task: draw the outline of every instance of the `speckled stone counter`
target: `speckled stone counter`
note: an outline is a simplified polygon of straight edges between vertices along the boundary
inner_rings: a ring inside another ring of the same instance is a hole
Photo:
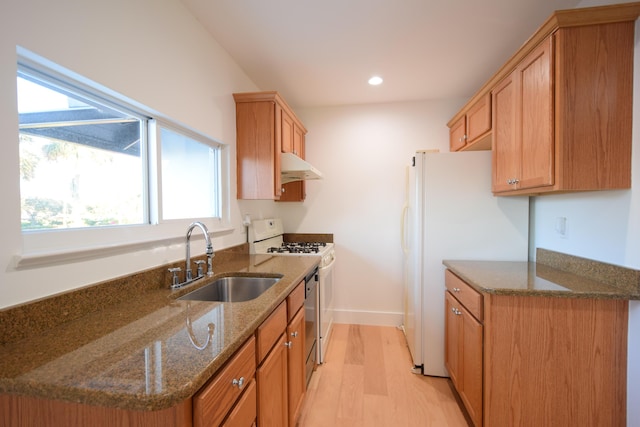
[[[28,335],[6,339],[0,348],[0,393],[8,393],[135,410],[157,410],[172,407],[193,395],[254,332],[257,327],[319,262],[321,258],[313,256],[288,256],[254,255],[230,253],[214,258],[214,277],[201,279],[179,291],[170,291],[165,273],[150,273],[131,280],[139,281],[149,280],[157,282],[120,287],[102,284],[102,293],[92,294],[93,298],[105,297],[102,306],[94,311],[48,328],[41,327],[52,324],[52,319],[33,319],[33,305],[5,310],[3,320],[20,316],[11,324],[3,323],[2,328],[27,328]],[[174,299],[231,272],[243,274],[283,274],[282,278],[259,297],[250,301],[233,303],[182,301]],[[78,304],[87,304],[86,292],[96,292],[90,287],[55,299],[72,307],[75,297]],[[206,344],[211,323],[213,327],[213,334],[203,351],[195,347]],[[45,301],[36,303],[35,308],[52,306]],[[44,317],[55,315],[55,309],[50,307]],[[113,292],[128,292],[116,298],[109,295]]]
[[[537,262],[471,261],[445,260],[444,265],[479,292],[500,295],[538,296],[640,300],[640,271],[559,253],[539,248],[536,255]]]

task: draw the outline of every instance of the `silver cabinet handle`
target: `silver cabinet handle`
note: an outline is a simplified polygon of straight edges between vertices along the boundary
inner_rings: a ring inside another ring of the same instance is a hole
[[[460,315],[462,314],[460,310],[459,310],[454,307],[451,308],[453,309],[451,309],[454,314],[456,315]]]
[[[289,348],[292,348],[293,343],[290,340],[289,342],[285,342],[284,345]]]
[[[460,292],[460,288],[455,288],[454,286],[453,291],[457,293],[458,292]]]
[[[295,338],[298,337],[298,331],[295,331],[291,333],[291,336]]]
[[[239,388],[237,389],[242,389],[244,385],[245,380],[244,377],[240,377],[240,379],[233,379],[232,384],[233,386],[237,386]]]

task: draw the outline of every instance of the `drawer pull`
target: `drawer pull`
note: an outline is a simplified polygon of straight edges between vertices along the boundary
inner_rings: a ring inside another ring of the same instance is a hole
[[[454,307],[452,307],[451,310],[454,314],[459,315],[463,314],[461,312],[461,311]]]
[[[454,286],[453,291],[456,292],[460,292],[460,288],[455,288]]]
[[[240,391],[244,386],[245,381],[244,377],[240,377],[240,379],[233,379],[232,384],[233,386],[237,386]]]
[[[298,331],[295,331],[291,333],[291,336],[295,338],[298,337]]]
[[[294,344],[290,341],[286,342],[285,341],[284,345],[289,348],[292,348],[292,344]]]

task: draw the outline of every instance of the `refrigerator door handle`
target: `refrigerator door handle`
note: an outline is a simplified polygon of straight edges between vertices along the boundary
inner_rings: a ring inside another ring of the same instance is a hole
[[[408,254],[410,249],[407,240],[406,232],[407,234],[406,225],[407,217],[410,206],[409,203],[409,188],[410,190],[409,181],[409,168],[413,166],[407,166],[405,169],[405,201],[402,209],[401,218],[401,244],[403,252],[406,256]],[[413,159],[413,164],[415,167],[415,156]]]
[[[409,247],[407,243],[406,234],[406,220],[409,209],[409,205],[405,204],[403,207],[402,211],[401,222],[401,244],[404,255],[409,253]]]

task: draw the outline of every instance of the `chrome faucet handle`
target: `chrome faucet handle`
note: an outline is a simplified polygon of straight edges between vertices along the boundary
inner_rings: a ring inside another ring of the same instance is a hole
[[[205,262],[204,260],[195,260],[194,262],[197,266],[197,272],[196,276],[198,277],[202,277],[203,275],[203,269],[202,264],[206,263]]]
[[[171,274],[172,272],[172,287],[175,287],[179,285],[179,281],[178,274],[181,270],[181,268],[180,267],[176,267],[174,268],[169,268],[168,270]]]

